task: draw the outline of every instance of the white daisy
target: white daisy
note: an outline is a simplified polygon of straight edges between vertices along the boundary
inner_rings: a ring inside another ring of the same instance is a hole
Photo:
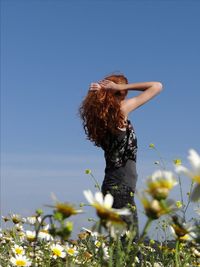
[[[38,238],[48,241],[52,241],[53,239],[53,238],[49,233],[49,224],[48,224],[39,231]]]
[[[24,255],[25,253],[24,248],[21,246],[15,244],[13,248],[12,249],[13,252],[18,255]]]
[[[116,209],[112,208],[113,202],[113,196],[110,194],[106,194],[104,198],[103,195],[101,192],[96,192],[94,196],[90,190],[86,190],[82,192],[84,193],[84,194],[89,203],[96,208],[97,215],[102,219],[115,223],[123,223],[122,218],[121,220],[120,215],[129,215],[131,214],[130,210],[126,209],[127,208],[120,209]]]
[[[64,258],[66,256],[66,252],[64,252],[64,249],[61,245],[57,244],[52,244],[54,245],[50,245],[52,246],[50,247],[53,254],[53,258],[56,259],[58,257]]]
[[[15,257],[11,257],[10,262],[15,266],[31,266],[31,262],[26,256],[22,255],[19,255]]]
[[[84,227],[82,227],[82,231],[83,230],[88,233],[93,237],[97,238],[99,235],[99,233],[97,232],[92,231]]]
[[[71,245],[67,244],[65,248],[66,251],[68,255],[76,257],[78,253],[78,250],[76,246]]]
[[[26,218],[26,222],[29,224],[33,225],[37,222],[41,223],[39,222],[41,222],[41,217],[31,216],[30,216]]]
[[[30,231],[28,230],[25,232],[27,240],[31,242],[35,240],[36,236],[36,232],[34,231]]]
[[[190,241],[194,240],[197,236],[195,232],[194,233],[195,227],[190,223],[181,223],[173,222],[169,227],[170,230],[173,235],[180,240],[185,241]]]
[[[182,173],[191,178],[194,183],[196,183],[194,188],[191,194],[191,197],[192,201],[197,201],[200,197],[200,156],[194,149],[190,149],[188,159],[191,165],[191,170],[181,165],[180,166],[176,166],[176,172],[178,173]]]
[[[169,171],[156,170],[152,175],[153,176],[148,177],[147,182],[146,181],[148,189],[146,190],[153,198],[158,199],[158,200],[167,198],[168,195],[170,190],[176,185],[178,184],[178,183],[174,177],[173,173]]]

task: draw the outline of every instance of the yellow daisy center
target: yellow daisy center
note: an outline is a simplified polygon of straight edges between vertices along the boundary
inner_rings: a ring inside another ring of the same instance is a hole
[[[20,260],[16,260],[16,266],[26,266],[26,261],[21,259]]]
[[[17,254],[22,254],[23,250],[22,248],[15,248],[16,255]]]
[[[75,251],[73,248],[68,248],[67,250],[68,254],[73,255],[74,255]]]
[[[200,175],[197,175],[193,177],[193,179],[195,182],[200,183]]]
[[[77,214],[77,212],[74,208],[74,207],[66,203],[57,203],[56,206],[57,211],[63,214],[64,216],[69,217],[69,216]]]
[[[55,255],[60,257],[61,256],[61,252],[58,248],[54,248],[53,251],[53,252]]]

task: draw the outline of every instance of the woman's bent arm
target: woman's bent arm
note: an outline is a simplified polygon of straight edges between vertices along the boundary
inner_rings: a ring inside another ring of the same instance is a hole
[[[147,82],[133,83],[125,84],[121,85],[123,84],[120,85],[123,86],[123,88],[122,86],[123,90],[131,90],[140,91],[144,91],[154,86],[155,87],[161,87],[161,88],[163,87],[161,83],[159,82],[154,81],[152,82]]]
[[[121,104],[121,109],[124,115],[127,116],[128,114],[129,113],[147,102],[158,94],[160,93],[163,88],[163,87],[162,83],[158,82],[142,82],[144,83],[139,83],[127,84],[123,87],[125,87],[125,90],[135,90],[144,91],[138,95],[132,98],[123,100]]]

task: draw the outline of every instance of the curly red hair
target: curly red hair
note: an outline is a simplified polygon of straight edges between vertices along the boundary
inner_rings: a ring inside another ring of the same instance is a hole
[[[82,121],[85,132],[88,139],[93,142],[95,146],[102,147],[106,136],[107,132],[110,132],[116,134],[120,131],[116,128],[124,128],[124,116],[121,111],[120,107],[120,103],[125,97],[128,91],[121,91],[113,90],[101,89],[97,91],[89,91],[82,103],[79,109],[79,114]],[[112,81],[118,84],[122,83],[127,84],[128,82],[127,78],[123,75],[111,75],[104,78],[104,79]]]

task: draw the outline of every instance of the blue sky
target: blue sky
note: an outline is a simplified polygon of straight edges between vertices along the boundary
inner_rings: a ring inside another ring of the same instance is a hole
[[[1,205],[2,213],[15,212],[30,214],[36,208],[52,202],[50,193],[54,192],[60,200],[77,203],[85,201],[82,192],[85,188],[94,190],[93,183],[83,170],[90,168],[101,184],[103,179],[104,167],[103,152],[86,140],[77,112],[80,104],[87,92],[90,82],[98,81],[108,74],[119,71],[125,74],[130,82],[161,81],[165,88],[159,96],[129,115],[138,136],[138,189],[142,187],[144,180],[156,167],[153,162],[158,159],[156,153],[148,148],[149,143],[154,143],[162,155],[168,167],[172,168],[171,160],[179,156],[187,165],[187,156],[189,148],[194,148],[200,153],[199,137],[200,133],[200,126],[198,122],[200,91],[200,60],[199,56],[200,38],[199,34],[200,20],[199,14],[200,8],[200,1],[160,1],[156,0],[144,1],[102,1],[76,1],[54,1],[20,1],[2,0],[1,5],[1,144]],[[187,193],[189,184],[187,178],[183,178],[184,189]],[[134,96],[138,92],[130,92],[129,96]],[[86,215],[82,215],[86,223]],[[178,194],[176,188],[174,195]]]

